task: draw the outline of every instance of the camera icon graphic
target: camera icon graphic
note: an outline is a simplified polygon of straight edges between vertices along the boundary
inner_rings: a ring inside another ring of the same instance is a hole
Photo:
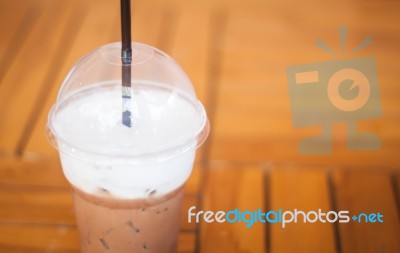
[[[347,122],[347,148],[353,150],[371,150],[380,149],[380,139],[377,135],[367,132],[359,132],[357,129],[357,121],[370,119],[380,117],[382,114],[380,96],[375,57],[360,57],[356,58],[324,62],[290,66],[287,69],[287,75],[293,123],[296,128],[312,126],[322,126],[322,132],[320,136],[309,137],[302,140],[299,144],[299,152],[303,154],[331,154],[332,148],[333,124],[340,122]]]

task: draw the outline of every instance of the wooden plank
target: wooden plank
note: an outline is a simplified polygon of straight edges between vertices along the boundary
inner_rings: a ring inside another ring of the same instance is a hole
[[[11,252],[20,253],[26,253],[30,252],[34,253],[45,252],[70,253],[79,253],[79,244],[77,232],[75,227],[58,225],[58,226],[35,225],[23,224],[14,224],[0,223],[0,253],[7,253]]]
[[[7,71],[6,71],[13,62],[13,60],[19,52],[19,51],[31,29],[30,29],[37,19],[40,10],[30,5],[31,1],[24,0],[17,3],[10,1],[2,1],[2,5],[0,8],[0,82]]]
[[[256,160],[266,160],[274,157],[279,152],[286,155],[293,152],[289,145],[285,145],[285,152],[275,150],[279,145],[277,139],[284,141],[281,137],[287,133],[291,126],[289,115],[289,104],[284,104],[281,98],[283,84],[279,86],[269,84],[271,79],[276,79],[279,69],[277,64],[270,64],[269,60],[280,60],[272,55],[279,53],[275,48],[271,47],[271,43],[276,43],[277,37],[271,36],[273,31],[278,31],[272,27],[279,25],[273,21],[276,16],[276,9],[268,9],[257,10],[245,7],[240,11],[235,11],[229,16],[223,40],[224,44],[218,49],[223,59],[218,77],[218,87],[214,87],[218,92],[212,142],[211,159],[215,159]]]
[[[343,253],[348,253],[391,252],[400,252],[400,226],[396,203],[390,176],[389,174],[379,170],[375,171],[336,170],[333,175],[333,179],[337,205],[338,210],[348,210],[351,216],[362,214],[379,213],[383,215],[383,222],[367,222],[359,222],[352,220],[348,223],[339,224],[340,238]]]
[[[305,212],[322,210],[324,212],[328,212],[332,209],[329,200],[329,191],[328,182],[325,170],[278,165],[270,170],[268,190],[270,194],[270,210],[276,211],[280,209],[283,211],[290,211],[294,212],[294,208]],[[271,234],[270,241],[270,252],[274,253],[305,252],[309,253],[314,252],[318,253],[321,252],[335,252],[334,228],[332,224],[319,222],[313,223],[306,223],[302,222],[300,217],[297,223],[289,223],[283,228],[281,223],[274,223],[269,225]]]
[[[253,211],[264,208],[265,204],[264,188],[263,183],[263,169],[251,167],[236,168],[223,167],[219,168],[213,168],[207,171],[207,180],[203,195],[203,205],[196,208],[196,212],[200,210],[217,212],[218,211],[226,211],[233,210],[237,208],[242,211],[247,210]],[[229,223],[226,221],[223,223],[207,223],[204,221],[200,221],[200,250],[207,253],[218,252],[253,252],[261,253],[266,251],[265,246],[265,231],[264,224],[260,222],[253,224],[250,228],[246,228],[246,223]]]
[[[394,174],[394,180],[393,178],[394,184],[394,190],[396,198],[397,207],[398,209],[399,215],[400,217],[400,173],[398,172]]]
[[[69,185],[63,176],[61,167],[58,158],[36,160],[10,158],[8,159],[0,159],[0,198],[2,201],[0,204],[0,222],[28,223],[35,224],[71,225],[75,223],[72,205],[71,193]]]
[[[40,225],[18,224],[10,224],[0,223],[0,253],[41,253],[45,252],[64,253],[79,253],[79,241],[76,229],[74,226],[52,226]],[[195,239],[195,233],[180,232],[178,240],[178,253],[194,253],[195,251],[194,245]]]
[[[0,88],[0,113],[1,117],[0,126],[0,151],[8,153],[12,153],[16,151],[20,138],[23,138],[23,133],[26,127],[33,127],[28,125],[35,122],[27,122],[31,119],[31,115],[36,113],[31,109],[35,107],[35,102],[40,99],[41,88],[45,85],[44,82],[48,74],[47,70],[51,69],[51,60],[56,57],[57,49],[62,43],[65,25],[70,21],[68,14],[72,7],[69,2],[65,2],[62,6],[59,2],[46,2],[48,3],[38,20],[35,24],[16,58],[14,63],[9,69],[2,81]],[[60,13],[61,9],[67,10]],[[49,33],[49,30],[54,32]]]
[[[74,212],[72,205],[72,199],[71,190],[67,188],[63,189],[51,187],[18,187],[4,186],[0,185],[0,199],[2,200],[0,204],[0,222],[13,222],[22,223],[45,224],[51,224],[72,225],[75,223]]]
[[[138,2],[134,7],[132,21],[132,35],[133,41],[141,42],[156,47],[158,47],[159,42],[161,33],[164,28],[163,20],[163,16],[166,11],[165,8],[166,8],[163,4],[157,5],[146,5],[145,2]],[[120,41],[120,34],[117,40]]]
[[[178,248],[177,252],[180,253],[195,253],[196,251],[195,244],[196,238],[196,234],[192,232],[180,232],[178,240]]]
[[[211,25],[210,10],[201,6],[196,6],[183,9],[177,23],[176,35],[173,39],[172,48],[170,54],[181,66],[193,83],[198,99],[204,103],[206,101],[207,85],[208,65],[211,57],[209,48],[210,40],[210,29]],[[196,33],[193,33],[193,29],[195,29]]]
[[[67,188],[70,187],[62,172],[61,166],[58,157],[50,158],[42,158],[40,160],[34,159],[31,160],[27,159],[22,160],[13,158],[5,159],[0,159],[0,185],[16,187],[19,186],[30,186],[35,187],[37,186],[61,188]]]

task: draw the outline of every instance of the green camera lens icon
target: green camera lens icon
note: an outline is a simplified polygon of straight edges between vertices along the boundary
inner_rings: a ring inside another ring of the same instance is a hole
[[[370,119],[380,117],[382,114],[376,63],[374,57],[357,58],[309,64],[290,66],[287,69],[287,75],[292,116],[293,122],[295,127],[322,126],[322,132],[320,136],[307,138],[302,140],[299,145],[299,152],[303,154],[330,154],[332,151],[332,125],[339,122],[345,122],[348,124],[347,139],[347,145],[349,149],[356,150],[369,150],[380,149],[380,138],[373,133],[361,132],[357,131],[357,121]]]

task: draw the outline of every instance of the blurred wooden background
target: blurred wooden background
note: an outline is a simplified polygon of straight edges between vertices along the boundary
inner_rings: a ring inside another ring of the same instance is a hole
[[[219,0],[213,1],[141,0],[132,2],[132,24],[133,40],[153,45],[171,55],[184,69],[194,84],[198,97],[205,105],[211,122],[212,130],[210,137],[199,151],[194,172],[187,184],[184,214],[189,206],[196,205],[203,210],[258,209],[349,210],[353,212],[382,212],[386,221],[381,224],[297,224],[282,230],[278,225],[255,224],[250,230],[239,224],[188,224],[183,220],[178,252],[400,252],[399,202],[400,190],[400,99],[400,76],[398,60],[400,56],[400,3],[396,1],[287,1],[262,1],[258,0],[236,1]],[[0,0],[0,252],[79,252],[69,190],[61,172],[56,151],[48,144],[45,135],[47,115],[63,79],[76,61],[86,53],[101,45],[120,40],[119,0],[56,1],[48,0]],[[298,142],[303,138],[320,134],[320,126],[296,128],[292,124],[286,69],[290,65],[304,64],[338,60],[365,56],[376,57],[383,117],[359,122],[359,129],[372,132],[381,137],[382,145],[381,150],[347,150],[346,145],[346,124],[339,122],[333,126],[333,152],[329,155],[301,155],[298,151]],[[315,46],[315,41],[320,38],[336,51],[340,51],[339,26],[349,26],[345,55],[332,55]],[[371,36],[374,42],[353,56],[348,55],[366,36]]]

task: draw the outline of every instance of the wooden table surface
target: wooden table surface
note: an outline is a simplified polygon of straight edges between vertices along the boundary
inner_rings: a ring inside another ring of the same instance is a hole
[[[400,252],[400,227],[399,219],[400,197],[400,1],[354,1],[264,1],[258,0],[236,1],[221,0],[215,1],[133,0],[133,39],[162,49],[178,61],[192,80],[199,98],[205,104],[212,126],[211,136],[198,152],[194,170],[186,187],[178,252],[242,252],[373,253]],[[69,187],[62,174],[57,154],[45,139],[45,126],[49,109],[54,102],[61,82],[76,61],[86,53],[103,44],[119,40],[119,1],[101,0],[70,1],[36,0],[0,0],[0,252],[80,252]],[[286,68],[291,65],[323,62],[371,55],[376,58],[383,117],[358,122],[359,129],[377,134],[381,139],[381,150],[350,150],[346,148],[346,124],[342,122],[333,125],[333,153],[328,155],[301,155],[297,149],[300,139],[321,133],[321,126],[294,128],[291,116]],[[383,215],[383,223],[305,223],[289,224],[284,230],[280,224],[256,223],[249,229],[242,223],[187,223],[187,209],[194,204],[198,210],[286,210],[347,210],[352,214],[378,212]],[[339,26],[349,27],[344,55],[340,54]],[[354,55],[349,54],[367,36],[373,37],[372,43]],[[324,51],[314,44],[320,38],[339,54],[335,56]]]

